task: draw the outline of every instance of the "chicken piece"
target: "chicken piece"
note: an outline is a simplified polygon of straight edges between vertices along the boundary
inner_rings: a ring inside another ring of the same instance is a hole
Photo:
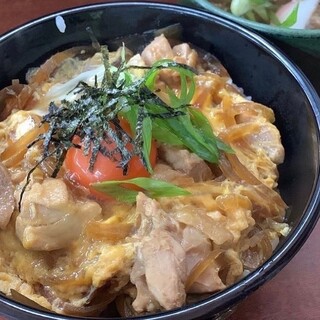
[[[224,130],[221,130],[221,138],[230,143],[236,155],[236,157],[244,167],[245,170],[247,170],[257,178],[262,183],[271,188],[276,188],[277,186],[278,175],[277,164],[282,163],[284,159],[284,149],[282,145],[279,132],[275,126],[269,122],[262,116],[256,116],[246,112],[241,114],[241,118],[237,116],[237,120],[241,119],[241,122],[230,126]]]
[[[212,215],[213,212],[208,212],[208,209],[204,208],[198,208],[198,204],[202,203],[200,199],[203,196],[190,196],[189,195],[190,199],[184,203],[177,199],[171,206],[165,203],[166,200],[161,200],[161,205],[167,207],[166,211],[170,212],[170,216],[171,215],[178,221],[186,225],[190,226],[194,226],[195,228],[203,233],[217,245],[221,245],[231,243],[234,239],[233,235],[228,229],[228,220],[218,211],[214,211],[219,214],[216,216]],[[206,200],[212,200],[212,196],[209,194],[203,198]]]
[[[150,44],[146,46],[144,50],[142,51],[141,56],[144,61],[147,65],[151,65],[157,61],[163,59],[172,59],[174,56],[172,49],[169,42],[163,34],[154,39]]]
[[[136,238],[140,240],[144,237],[149,235],[153,229],[161,229],[170,231],[177,232],[179,227],[178,222],[173,219],[162,209],[157,201],[149,198],[143,193],[139,193],[136,199],[136,210],[137,214],[140,218],[140,224],[136,233]]]
[[[190,185],[194,182],[193,178],[188,176],[180,171],[174,170],[168,165],[161,163],[157,163],[155,167],[152,176],[153,180],[154,179],[165,181],[175,184],[182,187]]]
[[[184,285],[186,275],[185,252],[178,241],[167,231],[159,229],[151,231],[150,237],[146,238],[142,245],[141,250],[145,268],[145,275],[147,284],[150,291],[164,309],[168,310],[182,306],[185,301],[186,295]]]
[[[163,59],[169,59],[171,60],[175,57],[169,42],[163,34],[154,39],[143,51],[141,54],[142,59],[147,66],[150,66],[156,62]],[[179,88],[180,84],[180,80],[179,73],[170,69],[164,69],[159,71],[158,80],[157,78],[156,85],[157,93],[160,98],[165,101],[167,101],[166,86],[172,87]]]
[[[139,242],[137,249],[136,257],[130,277],[132,283],[136,285],[137,289],[137,297],[133,304],[134,309],[139,312],[148,311],[155,311],[159,309],[159,305],[163,308],[168,310],[180,306],[184,303],[186,295],[184,288],[184,282],[186,278],[186,272],[185,253],[178,240],[175,236],[178,232],[178,223],[169,217],[160,207],[158,202],[149,198],[142,193],[137,196],[137,212],[140,216],[140,226],[135,237]]]
[[[205,256],[206,256],[211,249],[212,246],[209,239],[201,232],[194,228],[195,227],[187,226],[182,230],[182,239],[181,244],[182,246],[188,254],[186,259],[187,263],[187,269],[188,275],[198,262]]]
[[[144,238],[138,250],[137,258],[141,260],[136,260],[133,271],[138,269],[139,264],[143,266],[143,274],[136,271],[131,274],[131,282],[137,286],[137,297],[133,304],[134,309],[139,312],[146,311],[155,311],[151,308],[157,307],[157,301],[164,309],[169,310],[183,305],[186,297],[184,286],[186,275],[185,252],[178,241],[166,230],[156,229],[151,232],[149,236]]]
[[[16,142],[27,134],[39,124],[40,118],[33,113],[29,111],[22,110],[18,110],[6,118],[4,121],[0,122],[0,143],[1,141],[0,153],[3,153],[8,146],[9,142]]]
[[[229,267],[225,276],[225,282],[227,286],[228,286],[236,282],[243,274],[243,264],[241,260],[240,261],[239,253],[234,250],[230,248],[224,252],[224,254],[225,266]]]
[[[224,183],[218,182],[212,182],[196,183],[186,189],[193,194],[185,197],[163,198],[158,200],[163,210],[169,213],[172,218],[186,225],[194,227],[217,245],[227,245],[238,241],[243,231],[255,224],[255,221],[252,216],[255,206],[263,206],[264,204],[260,197],[254,196],[247,190],[244,184],[231,183],[227,179]],[[276,206],[275,198],[271,198],[267,203],[271,203]],[[264,210],[276,211],[276,208],[267,208]],[[253,193],[256,187],[248,185],[248,188],[252,188]],[[278,194],[272,191],[272,195],[278,195]],[[267,197],[266,191],[263,196]]]
[[[198,61],[198,56],[197,52],[193,49],[192,50],[188,43],[184,43],[177,45],[172,48],[173,54],[175,55],[174,60],[179,63],[184,64],[185,64],[191,67],[196,68]]]
[[[5,120],[14,110],[18,109],[22,110],[29,109],[36,103],[37,99],[34,94],[34,90],[31,86],[24,84],[20,84],[18,80],[14,80],[11,86],[6,87],[0,91],[0,121]]]
[[[132,66],[136,66],[145,67],[146,65],[140,54],[135,54],[137,55],[132,56],[127,63],[127,67]],[[137,68],[132,68],[128,70],[130,70],[130,73],[139,78],[142,78],[146,72],[146,70]]]
[[[225,78],[229,80],[227,81],[231,84],[232,80],[228,72],[217,57],[215,55],[200,48],[196,48],[197,51],[200,58],[200,63],[198,67],[198,69],[211,72],[221,77],[221,78]]]
[[[207,235],[192,226],[180,224],[172,218],[170,214],[162,210],[158,202],[148,198],[142,192],[137,199],[137,206],[140,216],[140,227],[136,236],[140,241],[137,247],[136,257],[130,278],[132,283],[137,287],[137,293],[136,298],[132,305],[137,312],[152,311],[159,310],[160,306],[165,309],[169,309],[183,305],[186,297],[186,286],[187,280],[199,263],[207,258],[212,253],[212,244]],[[217,291],[225,287],[219,276],[219,267],[210,257],[210,264],[188,287],[188,292],[193,293],[201,293]]]
[[[19,110],[11,115],[4,121],[0,123],[0,146],[1,160],[4,166],[5,166],[9,169],[13,183],[17,181],[16,177],[17,171],[21,171],[23,179],[27,173],[28,169],[32,169],[41,157],[42,150],[40,150],[40,145],[34,145],[28,148],[28,145],[32,143],[37,137],[45,131],[44,127],[40,127],[40,117],[32,113],[33,112]]]
[[[186,253],[187,273],[189,277],[193,269],[197,266],[199,262],[207,258],[213,248],[209,240],[205,235],[194,228],[187,225],[183,230],[181,244]],[[187,288],[187,293],[201,293],[214,292],[225,288],[225,286],[221,280],[218,273],[220,268],[213,262],[203,273]]]
[[[178,63],[187,65],[193,68],[196,68],[198,64],[198,56],[197,52],[193,49],[186,43],[179,44],[172,48],[169,42],[164,35],[162,35],[155,38],[144,50],[141,55],[146,65],[151,65],[156,62],[163,59],[169,59],[177,62]],[[179,72],[173,70],[169,68],[170,69],[164,69],[159,72],[159,76],[157,84],[158,94],[161,99],[166,100],[166,95],[161,94],[160,91],[166,92],[166,86],[179,90],[181,81],[180,77]]]
[[[195,182],[205,181],[213,179],[213,174],[210,168],[206,163],[206,162],[196,155],[197,154],[192,153],[185,149],[180,149],[176,147],[162,144],[159,148],[159,154],[160,158],[167,162],[173,169],[184,173],[189,176],[193,178]]]
[[[209,293],[216,292],[222,290],[226,288],[226,286],[223,282],[219,276],[220,267],[219,266],[215,261],[210,261],[211,263],[199,276],[197,279],[188,290],[188,293],[197,293],[195,294],[204,293]]]
[[[5,229],[9,222],[13,212],[15,203],[14,202],[14,187],[11,180],[10,175],[7,169],[0,163],[0,229]]]
[[[271,123],[266,122],[261,125],[259,131],[247,136],[246,139],[252,148],[258,152],[261,148],[266,153],[270,160],[276,164],[281,164],[284,160],[284,148],[281,143],[281,139],[280,134],[277,128]]]
[[[45,179],[42,184],[36,183],[32,186],[31,190],[25,193],[21,208],[21,212],[18,216],[16,222],[16,232],[23,245],[27,249],[49,251],[67,247],[72,241],[77,239],[82,231],[83,227],[88,221],[101,216],[101,208],[99,204],[90,200],[84,202],[80,201],[74,201],[68,191],[66,184],[61,179]]]
[[[136,249],[136,255],[135,260],[130,277],[131,282],[136,286],[137,293],[135,299],[132,304],[135,311],[140,313],[145,311],[150,312],[160,309],[160,305],[156,299],[150,291],[147,284],[145,276],[145,269],[142,254],[140,249]]]

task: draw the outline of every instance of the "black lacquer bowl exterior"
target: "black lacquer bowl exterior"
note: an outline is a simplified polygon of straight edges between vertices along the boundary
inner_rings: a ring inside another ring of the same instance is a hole
[[[320,120],[319,109],[320,103],[318,95],[301,71],[270,43],[239,26],[212,15],[182,7],[163,4],[130,3],[110,3],[77,8],[65,11],[36,20],[2,36],[0,40],[0,88],[10,84],[12,79],[17,78],[24,82],[24,75],[29,67],[36,66],[60,49],[90,42],[86,28],[90,26],[101,44],[117,37],[163,27],[179,22],[183,28],[182,39],[215,54],[230,73],[235,83],[244,89],[245,94],[252,96],[255,101],[263,103],[273,108],[286,152],[285,163],[279,167],[280,175],[279,187],[283,198],[290,207],[287,219],[292,229],[287,238],[283,239],[271,258],[255,271],[231,287],[195,304],[167,312],[141,317],[147,319],[206,319],[219,317],[281,270],[298,251],[309,235],[317,221],[319,214],[320,183],[319,178],[319,132]],[[9,319],[70,319],[69,317],[56,315],[27,307],[0,295],[0,313],[7,315]],[[54,20],[57,15],[62,15],[66,24],[66,33],[60,33]]]

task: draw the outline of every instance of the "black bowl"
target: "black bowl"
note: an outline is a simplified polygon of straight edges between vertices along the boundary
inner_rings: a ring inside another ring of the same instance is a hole
[[[60,33],[55,23],[56,14],[36,20],[5,35],[0,38],[0,87],[8,85],[14,77],[23,81],[28,68],[38,64],[60,49],[90,42],[86,28],[90,26],[101,43],[107,42],[116,37],[163,27],[179,22],[183,28],[182,38],[216,55],[228,70],[236,84],[243,88],[245,93],[252,96],[255,101],[271,106],[274,110],[286,153],[285,163],[280,166],[280,192],[290,208],[287,219],[292,228],[291,232],[280,244],[270,259],[256,270],[234,285],[199,302],[179,309],[146,317],[146,319],[202,319],[215,318],[224,313],[237,303],[279,272],[292,258],[306,240],[318,219],[319,199],[319,129],[320,123],[319,108],[320,104],[319,97],[302,72],[272,45],[257,35],[221,18],[191,9],[163,4],[141,3],[107,3],[68,10],[58,13],[64,18],[67,28],[65,33]],[[0,312],[17,319],[71,319],[68,317],[56,315],[27,307],[4,296],[0,296]]]

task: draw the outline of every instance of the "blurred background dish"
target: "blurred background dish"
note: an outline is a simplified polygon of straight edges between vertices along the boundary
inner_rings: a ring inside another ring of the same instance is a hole
[[[320,27],[316,29],[302,29],[290,28],[282,26],[277,26],[255,21],[250,20],[241,16],[234,15],[229,11],[222,9],[219,0],[215,4],[215,0],[181,0],[182,4],[199,8],[220,16],[244,26],[250,29],[257,31],[263,35],[268,37],[273,40],[278,40],[286,43],[293,47],[298,48],[316,57],[320,57]]]

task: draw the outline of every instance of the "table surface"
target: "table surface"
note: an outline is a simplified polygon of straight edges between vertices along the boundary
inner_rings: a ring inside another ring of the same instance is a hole
[[[257,320],[284,320],[288,319],[293,320],[316,320],[320,319],[320,244],[320,224],[318,224],[305,244],[299,252],[293,259],[281,272],[241,303],[229,320],[242,320],[246,319]],[[0,23],[0,35],[5,32],[14,28],[30,20],[52,12],[80,5],[105,2],[100,0],[65,0],[61,1],[47,0],[0,0],[0,10],[1,14]],[[320,72],[317,77],[314,72],[310,71],[314,67],[310,65],[310,67],[306,66],[304,70],[310,77],[315,86],[319,91],[320,83]],[[303,55],[294,59],[298,63],[303,59]],[[166,0],[161,2],[176,2],[174,1]]]

